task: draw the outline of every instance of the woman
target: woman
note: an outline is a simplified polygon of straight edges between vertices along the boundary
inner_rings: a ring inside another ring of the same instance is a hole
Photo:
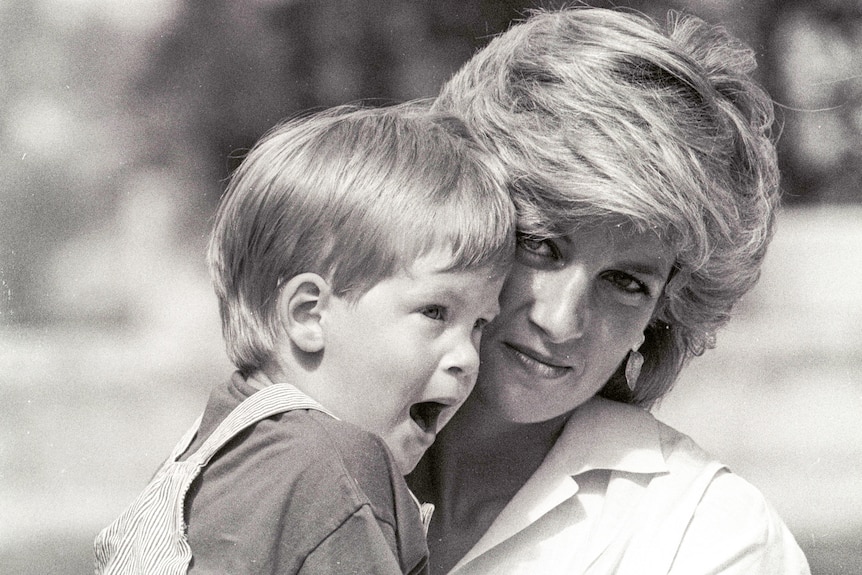
[[[773,117],[769,98],[751,81],[753,54],[721,31],[693,18],[672,17],[665,33],[641,16],[594,8],[536,14],[489,43],[445,86],[435,105],[459,113],[506,163],[520,220],[518,259],[501,295],[501,314],[483,333],[480,376],[473,393],[409,479],[419,498],[437,505],[429,536],[434,573],[676,573],[809,573],[807,564],[794,539],[757,490],[699,449],[691,440],[654,419],[646,410],[668,390],[686,361],[712,345],[716,330],[727,321],[734,303],[755,283],[771,232],[778,191],[776,159],[769,132]]]

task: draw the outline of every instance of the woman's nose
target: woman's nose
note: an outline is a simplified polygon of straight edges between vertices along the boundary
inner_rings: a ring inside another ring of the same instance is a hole
[[[529,316],[532,323],[541,328],[553,343],[561,343],[582,337],[586,331],[590,321],[591,312],[589,300],[589,276],[585,271],[577,268],[568,268],[552,273],[540,274],[533,279],[533,299]]]

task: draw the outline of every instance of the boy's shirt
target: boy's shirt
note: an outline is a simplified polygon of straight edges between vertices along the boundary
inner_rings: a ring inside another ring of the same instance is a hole
[[[183,438],[147,486],[116,520],[100,532],[95,541],[95,572],[116,575],[178,575],[188,573],[369,573],[373,574],[428,573],[428,552],[419,510],[382,439],[323,413],[326,409],[288,384],[273,385],[257,392],[240,377],[214,390],[204,416]]]
[[[215,455],[192,485],[185,499],[185,515],[188,526],[188,541],[194,555],[188,573],[393,573],[428,573],[428,552],[418,507],[383,441],[373,434],[314,410],[296,410],[274,415],[239,433]],[[195,451],[235,406],[257,391],[237,373],[227,384],[215,388],[205,410],[198,435],[181,460]]]

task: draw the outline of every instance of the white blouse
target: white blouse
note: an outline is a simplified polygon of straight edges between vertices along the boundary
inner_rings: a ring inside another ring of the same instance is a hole
[[[451,571],[451,575],[562,574],[672,575],[728,574],[811,574],[806,559],[789,531],[758,490],[700,449],[690,438],[661,423],[643,409],[595,397],[572,415],[559,439],[537,471],[506,506],[480,540]]]

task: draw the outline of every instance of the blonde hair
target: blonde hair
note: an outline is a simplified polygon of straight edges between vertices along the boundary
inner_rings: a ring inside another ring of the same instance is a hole
[[[554,12],[537,12],[495,39],[468,62],[445,86],[433,107],[460,114],[477,135],[505,163],[522,232],[550,236],[571,233],[584,223],[610,225],[629,221],[639,230],[654,230],[678,255],[641,349],[646,361],[634,395],[626,389],[621,369],[609,382],[602,394],[621,401],[650,405],[668,390],[686,361],[714,345],[715,331],[728,321],[733,305],[755,284],[772,230],[778,195],[777,161],[770,131],[774,116],[770,98],[750,77],[756,65],[752,51],[720,29],[695,18],[671,12],[665,29],[642,15],[612,10],[573,8]]]
[[[260,139],[234,173],[217,212],[209,246],[209,268],[219,303],[228,355],[240,370],[247,373],[262,367],[270,358],[281,329],[275,304],[281,284],[298,274],[311,271],[325,278],[338,296],[354,300],[380,281],[405,268],[430,250],[441,247],[453,250],[450,271],[489,266],[504,269],[513,251],[514,210],[503,184],[502,168],[471,138],[464,124],[450,114],[430,113],[421,102],[383,108],[344,106],[284,122]]]

